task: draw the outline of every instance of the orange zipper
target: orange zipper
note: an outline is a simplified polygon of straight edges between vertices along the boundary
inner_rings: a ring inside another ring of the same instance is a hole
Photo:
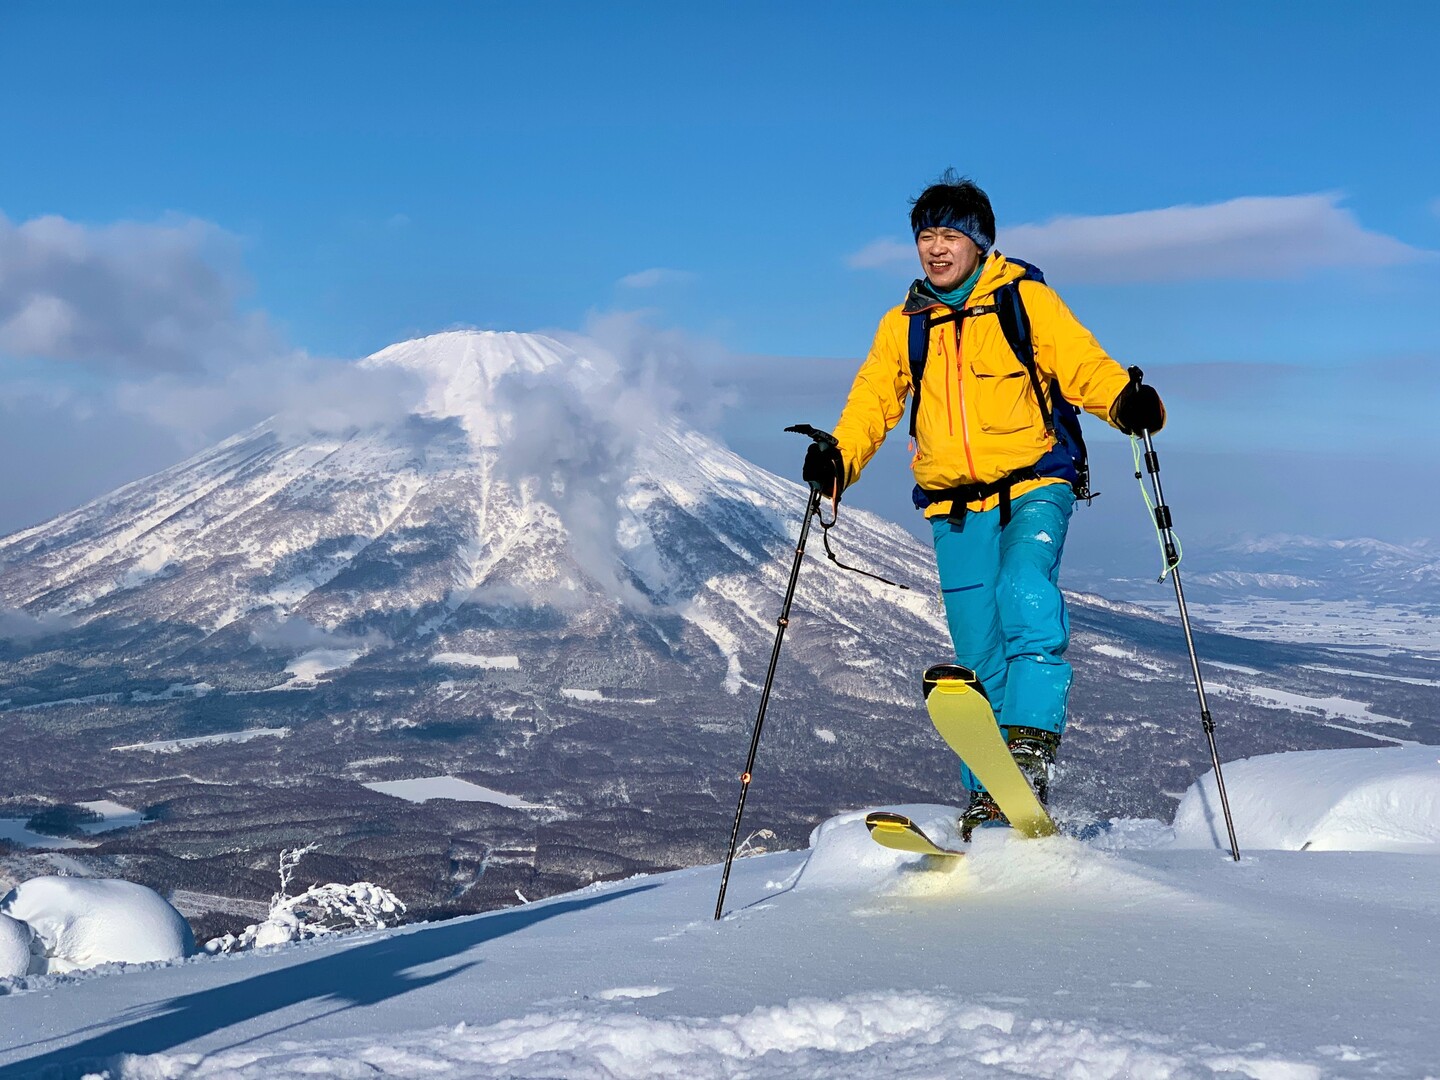
[[[954,430],[953,417],[951,406],[951,398],[949,381],[947,376],[945,387],[947,419],[948,432],[951,437],[955,434]]]

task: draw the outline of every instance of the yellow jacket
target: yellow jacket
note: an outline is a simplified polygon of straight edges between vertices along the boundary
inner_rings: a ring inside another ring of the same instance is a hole
[[[1017,360],[994,314],[984,314],[931,327],[928,356],[920,393],[912,469],[922,489],[941,490],[972,483],[987,483],[1037,462],[1053,444],[1027,372]],[[1050,287],[1027,278],[1018,285],[1029,321],[1042,386],[1057,381],[1061,394],[1073,404],[1113,424],[1109,409],[1130,380],[1126,369],[1108,355]],[[855,482],[888,433],[904,417],[911,386],[908,349],[909,317],[901,304],[884,314],[867,358],[859,370],[834,433],[846,465],[846,486]],[[970,306],[983,305],[1002,284],[1023,278],[1024,270],[992,251],[968,300]],[[1057,477],[1018,482],[1011,493],[1016,496],[1043,484],[1065,482]],[[950,513],[949,501],[926,507],[926,517]],[[968,504],[973,511],[992,508],[1000,500],[995,496]],[[949,310],[937,302],[935,308],[942,314]]]

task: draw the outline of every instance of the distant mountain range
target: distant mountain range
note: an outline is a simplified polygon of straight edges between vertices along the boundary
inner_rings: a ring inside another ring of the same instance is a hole
[[[1244,538],[1221,545],[1194,545],[1185,552],[1181,570],[1187,594],[1206,604],[1250,599],[1389,602],[1440,613],[1440,546],[1427,539],[1404,545],[1364,538],[1330,540],[1288,534]],[[1083,587],[1122,599],[1143,599],[1154,596],[1150,581],[1137,581],[1133,573],[1112,573],[1102,560],[1087,568],[1077,568],[1072,580]]]
[[[604,877],[715,860],[722,852],[806,494],[666,413],[662,394],[597,350],[532,335],[461,332],[398,344],[364,362],[369,369],[410,373],[422,397],[401,419],[322,432],[274,419],[48,523],[0,539],[0,723],[13,764],[0,781],[0,816],[17,818],[102,799],[143,812],[147,824],[81,839],[65,856],[72,871],[103,870],[214,900],[200,934],[222,931],[243,902],[269,896],[279,848],[319,841],[311,872],[328,880],[374,879],[398,892],[417,916],[492,907]],[[817,820],[851,806],[960,799],[955,765],[919,705],[919,672],[949,654],[931,553],[897,525],[844,507],[833,537],[843,559],[914,587],[907,592],[842,570],[815,552],[803,568],[746,819],[794,846]],[[1119,815],[1168,816],[1173,797],[1208,767],[1183,641],[1173,619],[1095,595],[1071,597],[1077,679],[1056,806],[1076,822]],[[1324,703],[1358,693],[1327,651],[1201,633],[1225,756],[1399,738],[1440,742],[1432,668],[1400,657],[1346,658],[1345,670],[1365,669],[1362,712]],[[1317,552],[1312,572],[1259,547],[1244,571],[1321,579],[1331,553]],[[449,775],[470,782],[425,784],[452,797],[415,803],[364,785]],[[32,873],[34,856],[12,854],[0,876]],[[1186,568],[1199,589],[1209,564]]]

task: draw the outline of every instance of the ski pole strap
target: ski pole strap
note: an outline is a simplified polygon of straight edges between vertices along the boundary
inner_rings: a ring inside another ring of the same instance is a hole
[[[992,482],[961,485],[942,490],[921,489],[930,504],[947,501],[951,501],[951,509],[948,515],[949,522],[957,528],[962,528],[968,503],[983,500],[995,495],[1000,497],[1000,524],[1002,529],[1009,524],[1012,514],[1011,490],[1015,484],[1041,478],[1035,467],[1029,466],[1010,473]]]
[[[908,591],[910,586],[895,582],[877,574],[847,564],[840,561],[832,550],[828,536],[830,529],[834,527],[836,518],[826,522],[817,510],[817,515],[822,531],[822,542],[827,558],[840,568],[878,581],[887,585]]]

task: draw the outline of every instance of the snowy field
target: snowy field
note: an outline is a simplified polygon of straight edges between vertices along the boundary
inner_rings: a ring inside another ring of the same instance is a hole
[[[448,799],[467,802],[482,802],[519,809],[536,809],[543,808],[519,797],[475,784],[453,776],[434,776],[395,781],[367,782],[363,786],[379,793],[418,803],[434,799]]]
[[[0,840],[8,841],[20,847],[55,849],[77,848],[88,846],[81,841],[37,833],[27,827],[28,817],[20,818],[0,818]]]
[[[1440,620],[1410,608],[1359,601],[1281,600],[1251,599],[1223,604],[1187,604],[1190,615],[1200,625],[1236,635],[1268,641],[1326,645],[1373,653],[1419,656],[1440,661]],[[1174,612],[1175,606],[1173,595],[1166,601],[1148,601],[1142,606]]]
[[[0,1003],[0,1080],[41,1073],[80,1077],[85,1060],[108,1068],[109,1080],[191,1077],[603,1078],[1000,1077],[1316,1080],[1322,1077],[1440,1076],[1440,1033],[1432,1022],[1440,974],[1440,764],[1432,747],[1291,753],[1234,764],[1226,773],[1245,857],[1237,864],[1215,846],[1214,792],[1192,787],[1171,830],[1155,822],[1117,822],[1088,842],[1067,836],[1025,842],[1002,830],[982,831],[967,858],[942,864],[874,846],[857,811],[823,823],[806,851],[755,856],[737,862],[723,922],[711,921],[719,868],[707,867],[613,883],[488,915],[218,958],[14,980]],[[909,812],[941,832],[955,809],[920,805]]]
[[[143,824],[145,819],[140,811],[108,800],[79,802],[75,805],[100,815],[99,820],[78,823],[79,831],[92,835]],[[27,828],[28,818],[0,818],[0,840],[7,840],[19,846],[52,849],[83,847],[88,846],[81,841],[37,833]]]
[[[224,743],[244,743],[256,738],[269,737],[283,738],[289,735],[289,728],[255,728],[203,736],[147,742],[112,747],[116,751],[143,751],[163,753],[171,753],[196,747]]]

